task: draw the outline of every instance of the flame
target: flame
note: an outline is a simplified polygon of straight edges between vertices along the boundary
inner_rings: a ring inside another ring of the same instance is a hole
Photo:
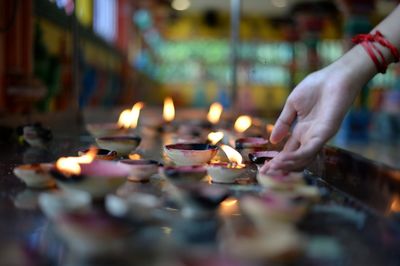
[[[242,133],[248,129],[252,124],[252,120],[250,116],[247,116],[243,115],[239,117],[238,117],[235,122],[234,127],[237,132]]]
[[[130,127],[132,128],[136,128],[138,123],[140,112],[143,107],[144,107],[144,103],[142,102],[138,102],[134,104],[130,112],[131,120]]]
[[[227,199],[222,202],[221,203],[222,206],[226,206],[227,207],[232,206],[236,204],[237,204],[237,199],[233,198],[229,198]]]
[[[142,158],[140,154],[135,153],[133,154],[129,154],[129,159],[134,160],[138,160]]]
[[[174,119],[175,115],[175,110],[173,101],[171,97],[166,97],[164,101],[163,113],[163,117],[165,121],[170,122]]]
[[[129,128],[131,121],[131,111],[128,109],[126,109],[122,111],[120,115],[117,123],[119,127],[125,128]]]
[[[211,143],[213,145],[217,144],[224,136],[224,133],[220,131],[216,132],[212,132],[208,134],[208,139]]]
[[[131,110],[127,109],[121,112],[118,122],[118,126],[125,128],[136,128],[137,126],[138,121],[140,113],[140,111],[144,106],[145,105],[141,102],[138,102],[134,104]]]
[[[266,126],[266,130],[268,134],[271,134],[274,128],[274,125],[272,124],[267,124]]]
[[[57,160],[56,164],[56,168],[67,175],[78,175],[81,173],[81,169],[80,164],[86,164],[91,163],[94,159],[97,153],[97,148],[93,147],[91,147],[87,153],[81,156],[77,157],[62,157]]]
[[[207,119],[210,123],[215,124],[217,124],[219,121],[223,110],[223,106],[219,103],[217,102],[215,102],[210,106],[209,111],[207,115]]]
[[[227,145],[220,145],[221,148],[227,156],[230,162],[234,164],[236,166],[240,168],[245,166],[242,162],[243,159],[240,153],[233,148]]]

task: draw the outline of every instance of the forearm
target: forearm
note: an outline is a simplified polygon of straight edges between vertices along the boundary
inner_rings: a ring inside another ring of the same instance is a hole
[[[356,45],[346,53],[338,60],[333,64],[333,68],[338,69],[342,79],[345,84],[351,84],[350,88],[346,86],[342,89],[346,90],[346,94],[355,98],[360,89],[371,79],[378,73],[377,68],[365,49],[361,44]],[[388,41],[392,44],[400,51],[400,4],[395,10],[374,28],[371,32],[371,35],[377,31],[380,31]],[[389,49],[377,43],[374,43],[383,54],[387,63],[390,63],[394,62],[394,58]]]

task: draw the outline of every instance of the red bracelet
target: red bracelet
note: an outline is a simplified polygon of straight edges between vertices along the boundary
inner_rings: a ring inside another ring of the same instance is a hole
[[[383,54],[378,47],[374,44],[376,42],[385,47],[389,49],[391,53],[394,58],[394,62],[398,62],[400,58],[400,54],[397,48],[386,39],[380,31],[376,31],[375,34],[360,34],[353,37],[352,42],[356,44],[360,43],[367,52],[371,59],[374,63],[379,73],[385,73],[387,68],[389,64],[387,63]],[[378,54],[381,60],[377,59],[376,53]]]

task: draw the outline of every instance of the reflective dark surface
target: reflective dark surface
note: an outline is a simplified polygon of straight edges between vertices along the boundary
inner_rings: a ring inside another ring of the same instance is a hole
[[[261,262],[249,260],[244,261],[226,256],[220,252],[219,239],[223,237],[220,220],[216,217],[194,219],[183,217],[176,212],[176,203],[164,192],[162,180],[156,179],[149,183],[126,183],[119,193],[132,193],[136,191],[154,194],[162,200],[163,208],[158,214],[159,219],[150,223],[128,219],[121,221],[128,229],[126,248],[122,256],[82,256],[71,249],[55,228],[55,224],[47,219],[38,207],[37,198],[42,191],[26,188],[24,184],[13,175],[12,170],[18,164],[38,162],[51,162],[61,156],[76,155],[78,151],[88,148],[95,140],[79,128],[75,130],[54,132],[54,138],[48,149],[37,149],[19,144],[15,138],[0,143],[1,166],[0,173],[0,265],[265,265]],[[400,210],[399,206],[400,176],[399,172],[338,149],[326,147],[307,172],[307,181],[321,188],[322,200],[313,206],[308,214],[298,226],[308,239],[305,255],[289,265],[400,265],[400,228],[396,211]],[[162,161],[162,152],[161,145],[170,136],[165,135],[156,135],[152,138],[144,136],[139,151],[144,158]],[[260,187],[256,184],[224,186],[231,196],[238,199],[248,193],[259,193]],[[239,230],[244,226],[250,226],[240,213],[224,217],[232,220],[233,231]],[[101,203],[93,207],[100,213],[105,212]],[[222,186],[212,184],[208,186]]]

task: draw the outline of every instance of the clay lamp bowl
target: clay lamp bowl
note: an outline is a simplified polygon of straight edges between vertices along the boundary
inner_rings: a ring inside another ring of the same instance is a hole
[[[218,147],[213,145],[196,143],[184,143],[180,144],[176,144],[166,145],[164,147],[165,154],[177,165],[186,166],[197,165],[201,165],[205,164],[211,160],[216,154],[218,150]]]
[[[134,150],[138,147],[142,139],[138,136],[105,136],[107,137],[102,137],[96,138],[96,141],[100,148],[111,150],[117,152],[118,156],[127,156]]]
[[[247,161],[249,160],[249,154],[252,153],[266,150],[268,146],[268,140],[258,137],[244,137],[246,138],[242,138],[236,139],[235,144],[235,149],[240,152],[243,158]]]
[[[256,164],[259,169],[264,163],[269,161],[279,154],[279,152],[277,151],[261,151],[257,152],[249,153],[249,158],[252,163]]]
[[[240,176],[246,172],[246,165],[242,163],[242,157],[240,153],[231,147],[227,145],[221,145],[220,148],[226,155],[229,161],[230,162],[216,162],[210,163],[207,167],[208,175],[210,175],[212,182],[217,183],[221,183],[228,184],[235,183]]]
[[[120,126],[116,123],[97,123],[95,124],[87,124],[86,126],[86,130],[94,137],[111,136],[120,134],[125,132],[127,130]]]
[[[269,193],[260,197],[256,196],[244,196],[240,202],[241,209],[248,215],[251,216],[256,216],[265,221],[268,220],[275,220],[285,222],[296,222],[300,220],[305,214],[310,204],[303,200],[298,200],[292,197],[276,193]]]
[[[118,162],[118,163],[128,167],[129,169],[129,174],[128,179],[129,181],[138,182],[145,182],[149,181],[150,177],[158,172],[158,169],[160,165],[157,161],[151,160],[142,159],[134,160],[129,159],[125,159]]]
[[[42,163],[40,164],[26,164],[15,167],[13,171],[16,176],[26,184],[26,186],[33,188],[41,188],[39,189],[45,188],[54,187],[56,184],[55,180],[51,177],[50,170],[53,166],[52,164],[48,163]]]
[[[199,165],[195,166],[168,166],[160,167],[159,172],[160,170],[160,175],[170,180],[175,183],[194,182],[199,182],[204,179],[204,178],[207,174],[207,170],[206,167]]]
[[[299,186],[303,186],[306,184],[302,173],[298,172],[282,173],[275,173],[272,175],[263,174],[259,172],[256,177],[258,183],[264,187],[269,188],[273,190],[291,190]]]
[[[80,174],[70,174],[64,170],[61,170],[56,167],[50,171],[52,175],[57,181],[57,185],[61,188],[67,190],[77,190],[84,191],[90,194],[93,198],[100,199],[109,193],[113,192],[125,182],[130,173],[130,169],[125,165],[116,162],[103,160],[95,160],[89,163],[79,163],[80,169]]]
[[[115,160],[117,157],[117,153],[116,151],[112,151],[105,149],[98,149],[96,150],[97,152],[95,156],[95,159],[100,160]],[[79,151],[78,154],[79,156],[83,156],[87,154],[88,153],[90,149],[85,149],[87,150]]]
[[[246,169],[246,165],[238,165],[234,163],[224,162],[218,162],[216,163],[212,163],[207,166],[207,170],[208,174],[211,178],[212,182],[215,183],[230,184],[235,183],[238,178],[245,173]]]

